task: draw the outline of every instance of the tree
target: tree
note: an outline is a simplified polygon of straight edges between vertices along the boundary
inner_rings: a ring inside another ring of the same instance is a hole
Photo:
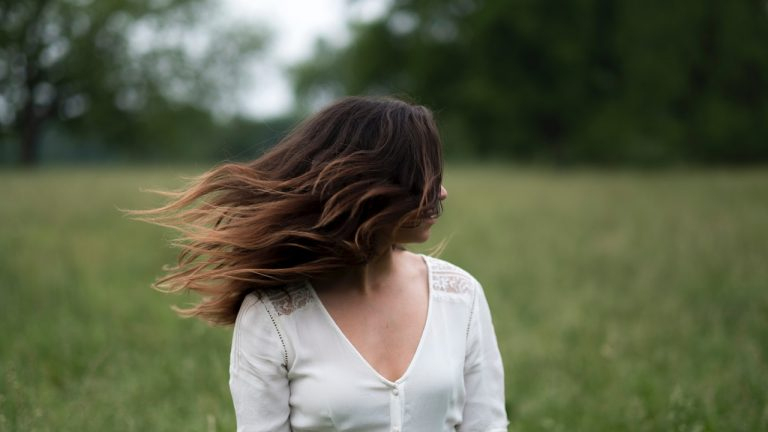
[[[183,117],[192,121],[211,121],[210,110],[227,106],[227,100],[239,86],[244,66],[260,52],[266,36],[256,29],[222,23],[202,26],[203,19],[211,17],[211,5],[205,0],[0,0],[0,124],[3,128],[5,142],[18,142],[20,163],[29,165],[37,162],[41,134],[51,126],[73,132],[84,139],[102,142],[109,146],[138,147],[150,145],[159,129],[172,127],[157,121]]]
[[[390,10],[377,20],[352,25],[352,42],[338,49],[320,43],[317,57],[295,69],[296,87],[299,101],[344,94],[388,93],[405,94],[436,109],[449,156],[498,156],[571,162],[652,164],[679,161],[744,163],[768,161],[768,56],[763,48],[768,37],[768,13],[763,2],[678,1],[578,0],[547,1],[537,0],[393,0]]]

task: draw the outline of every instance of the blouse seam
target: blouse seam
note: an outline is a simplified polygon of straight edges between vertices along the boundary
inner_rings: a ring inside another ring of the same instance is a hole
[[[466,334],[465,336],[467,340],[469,339],[469,335],[471,330],[472,322],[474,318],[475,306],[476,301],[477,301],[478,292],[478,288],[476,285],[473,294],[472,302],[470,310],[470,314],[466,330]]]
[[[270,310],[265,302],[262,302],[267,313],[268,314],[282,346],[283,366],[287,371],[288,367],[288,357],[286,344],[283,336],[281,332],[274,316]]]

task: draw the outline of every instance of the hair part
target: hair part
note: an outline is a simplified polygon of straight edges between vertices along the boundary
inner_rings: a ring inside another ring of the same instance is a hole
[[[233,324],[245,295],[325,275],[352,266],[365,264],[392,246],[394,233],[401,227],[419,222],[440,212],[440,189],[442,182],[442,150],[438,131],[431,113],[427,108],[390,98],[350,97],[337,101],[301,123],[277,145],[256,160],[246,163],[225,163],[192,180],[188,188],[175,192],[158,192],[170,199],[163,207],[127,212],[139,219],[177,230],[181,236],[172,243],[181,249],[176,265],[164,267],[166,273],[155,282],[154,287],[166,292],[192,291],[202,295],[200,302],[188,308],[175,308],[182,316],[196,316],[215,324]]]

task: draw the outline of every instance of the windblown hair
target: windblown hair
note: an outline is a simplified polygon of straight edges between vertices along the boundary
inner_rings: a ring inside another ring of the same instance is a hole
[[[393,245],[395,232],[440,212],[440,189],[442,181],[442,153],[439,134],[431,113],[427,108],[390,98],[348,97],[335,102],[299,125],[277,145],[257,159],[247,163],[225,163],[194,179],[187,189],[176,192],[159,192],[170,198],[170,203],[159,208],[129,212],[140,219],[178,230],[182,236],[173,243],[181,249],[176,265],[163,268],[167,273],[156,281],[155,287],[168,292],[191,290],[202,295],[201,302],[189,308],[176,310],[182,315],[199,317],[215,324],[233,324],[245,295],[325,275],[349,267],[367,263]]]

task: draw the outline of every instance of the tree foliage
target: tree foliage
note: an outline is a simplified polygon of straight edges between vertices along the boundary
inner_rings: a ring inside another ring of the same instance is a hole
[[[375,21],[353,25],[353,42],[339,50],[320,43],[316,57],[294,70],[299,99],[307,101],[331,94],[390,93],[407,95],[434,108],[440,118],[449,155],[502,156],[572,162],[653,164],[674,161],[748,163],[768,160],[768,9],[763,1],[728,2],[713,0],[660,1],[584,0],[541,1],[537,0],[395,0],[387,13]]]
[[[17,155],[24,164],[34,164],[39,158],[41,137],[51,133],[62,143],[68,135],[81,147],[120,149],[128,155],[190,153],[190,145],[208,138],[218,130],[210,110],[231,107],[231,96],[238,90],[244,67],[261,49],[266,36],[257,29],[210,24],[211,6],[206,0],[0,0],[0,124],[3,128],[3,146],[18,145]]]

